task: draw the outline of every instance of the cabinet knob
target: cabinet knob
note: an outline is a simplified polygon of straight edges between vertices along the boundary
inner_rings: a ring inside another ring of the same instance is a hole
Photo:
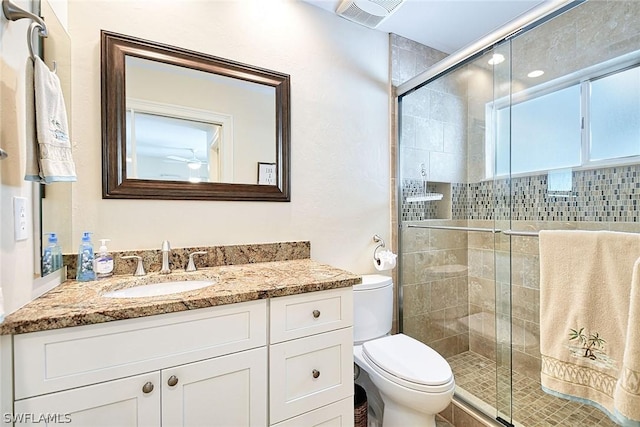
[[[314,369],[312,372],[313,379],[314,378],[318,378],[320,376],[320,372],[319,371]]]
[[[167,382],[169,386],[173,387],[173,386],[177,385],[178,381],[178,379],[175,375],[171,375],[173,376],[170,376]]]
[[[147,394],[152,392],[154,388],[154,386],[152,382],[147,382],[143,385],[142,389],[143,393]]]
[[[315,311],[314,309],[312,313],[314,318],[319,318],[321,313],[320,312],[320,311],[316,309]]]

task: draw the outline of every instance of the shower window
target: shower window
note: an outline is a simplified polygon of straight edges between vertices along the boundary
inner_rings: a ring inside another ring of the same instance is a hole
[[[591,82],[590,111],[590,137],[591,143],[589,160],[594,161],[606,159],[619,158],[640,155],[640,67],[635,67]]]
[[[575,168],[609,165],[640,161],[640,66],[636,66],[611,73],[594,77],[595,71],[591,70],[590,75],[572,76],[568,79],[543,84],[541,89],[533,88],[513,95],[509,98],[487,104],[487,124],[496,123],[495,130],[488,126],[486,135],[487,151],[487,178],[494,176],[505,176],[509,174],[529,174],[564,168]],[[496,152],[488,149],[495,142]]]
[[[516,174],[552,169],[580,166],[581,141],[580,88],[578,84],[570,87],[543,95],[497,111],[497,124],[498,134],[497,143],[496,174],[501,175],[509,174],[511,165],[511,173]],[[511,158],[500,153],[508,153],[511,149]]]

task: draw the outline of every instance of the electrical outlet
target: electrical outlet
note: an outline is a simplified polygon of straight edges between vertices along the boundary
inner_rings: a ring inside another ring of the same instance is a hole
[[[27,199],[23,197],[13,197],[14,213],[14,219],[15,241],[27,240],[28,236],[28,231],[27,220],[28,216],[27,205]]]

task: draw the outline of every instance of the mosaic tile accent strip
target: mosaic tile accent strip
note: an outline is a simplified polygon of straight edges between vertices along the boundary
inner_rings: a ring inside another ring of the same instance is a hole
[[[572,190],[567,192],[549,192],[547,188],[547,175],[540,175],[496,180],[465,184],[458,183],[452,184],[452,220],[497,220],[510,219],[516,221],[604,222],[640,222],[640,165],[633,165],[572,172]]]

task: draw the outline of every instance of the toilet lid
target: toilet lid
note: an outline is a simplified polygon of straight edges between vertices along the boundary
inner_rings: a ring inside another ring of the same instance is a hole
[[[362,275],[362,284],[357,284],[353,286],[353,291],[359,291],[370,290],[388,286],[392,284],[392,278],[387,276],[375,274],[371,274],[369,275]]]
[[[372,367],[382,375],[393,381],[414,389],[438,391],[452,387],[453,375],[450,366],[442,356],[426,345],[404,334],[397,334],[366,342],[363,345],[363,355],[372,363]]]

